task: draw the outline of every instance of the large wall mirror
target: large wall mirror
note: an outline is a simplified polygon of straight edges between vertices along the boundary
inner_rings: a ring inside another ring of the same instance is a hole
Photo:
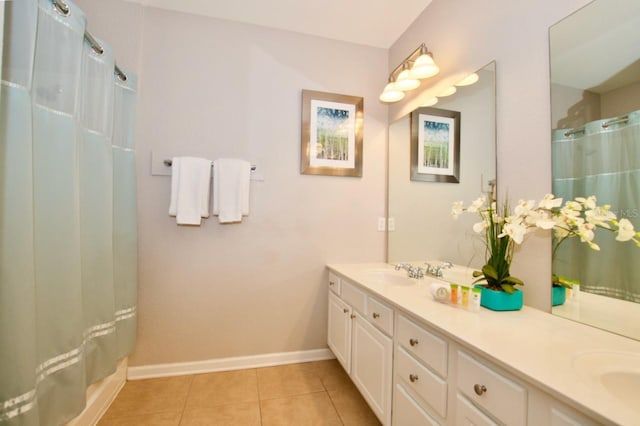
[[[633,223],[637,231],[640,227],[640,0],[596,0],[550,28],[550,56],[552,131],[553,192],[564,199],[595,195],[599,204],[610,204],[619,218],[625,217]],[[596,251],[577,241],[573,245],[564,243],[553,259],[554,273],[580,281],[579,292],[573,291],[564,303],[552,308],[552,313],[640,340],[640,249],[632,242],[616,242],[610,232],[597,230],[595,240],[602,250]]]
[[[388,262],[393,263],[407,261],[448,261],[461,265],[479,269],[484,263],[484,247],[471,229],[475,218],[462,217],[455,221],[450,215],[452,204],[456,201],[470,202],[495,187],[496,177],[495,63],[493,62],[477,71],[478,81],[474,84],[457,88],[457,92],[449,97],[439,98],[439,102],[432,106],[444,114],[451,112],[459,113],[460,134],[459,141],[459,182],[430,182],[411,179],[411,113],[392,123],[389,128],[389,147],[388,204],[389,218],[395,222],[395,229],[388,232]],[[468,219],[470,223],[461,223]]]

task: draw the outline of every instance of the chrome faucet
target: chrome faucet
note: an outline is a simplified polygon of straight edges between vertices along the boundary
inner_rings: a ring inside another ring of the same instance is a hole
[[[434,276],[438,278],[442,278],[443,276],[443,270],[446,269],[452,268],[452,265],[453,266],[451,262],[444,262],[440,265],[439,266],[431,265],[430,263],[426,262],[425,261],[426,269],[425,267],[425,272],[430,275]]]
[[[395,270],[399,270],[403,269],[407,271],[407,274],[409,278],[423,279],[424,275],[424,269],[420,267],[416,267],[410,264],[399,263],[395,265]]]

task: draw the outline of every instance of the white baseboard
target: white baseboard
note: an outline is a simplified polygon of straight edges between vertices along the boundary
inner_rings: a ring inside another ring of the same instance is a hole
[[[252,368],[331,359],[336,358],[328,348],[312,350],[277,353],[238,357],[205,360],[199,361],[129,367],[127,373],[127,380],[134,380],[174,376],[196,374]]]
[[[65,425],[68,426],[79,426],[96,425],[118,394],[126,382],[127,362],[126,357],[118,363],[116,372],[102,380],[90,386],[87,390],[87,399],[86,406],[82,413]]]

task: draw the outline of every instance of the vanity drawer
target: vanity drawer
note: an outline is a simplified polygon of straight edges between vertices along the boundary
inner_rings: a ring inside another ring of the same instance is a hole
[[[396,333],[397,341],[410,353],[425,363],[443,378],[447,378],[447,342],[443,339],[435,335],[401,315],[399,315]]]
[[[341,295],[341,279],[337,275],[332,272],[329,272],[329,289],[338,295]]]
[[[393,424],[402,426],[417,425],[423,425],[438,426],[438,423],[427,414],[419,405],[404,389],[401,385],[397,385],[394,395]]]
[[[456,410],[456,425],[463,426],[473,425],[476,426],[498,426],[496,423],[478,409],[469,401],[463,396],[457,393]]]
[[[442,417],[446,417],[447,397],[447,385],[446,381],[437,376],[410,355],[401,347],[397,347],[396,358],[396,374],[403,382],[405,387],[410,389],[426,402],[436,413]]]
[[[371,323],[375,325],[388,335],[393,336],[393,309],[383,304],[370,296],[368,296],[367,303],[367,317]]]
[[[495,417],[506,424],[516,426],[526,424],[527,395],[526,389],[506,377],[472,358],[466,353],[458,351],[457,356],[457,388],[472,401],[484,408]]]
[[[354,284],[351,284],[348,280],[342,279],[340,284],[341,290],[341,296],[343,300],[347,302],[350,306],[354,308],[360,312],[366,315],[366,301],[367,297],[365,293],[357,288]]]

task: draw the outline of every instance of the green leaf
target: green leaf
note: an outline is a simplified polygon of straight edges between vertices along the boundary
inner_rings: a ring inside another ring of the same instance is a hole
[[[509,277],[505,277],[502,281],[503,283],[507,283],[513,285],[524,285],[524,282],[518,278],[517,278],[513,276],[507,276]]]
[[[515,292],[515,288],[510,284],[505,283],[501,283],[501,287],[505,292],[509,294],[513,294]]]
[[[496,270],[492,265],[488,264],[487,264],[483,266],[482,271],[485,277],[490,278],[494,280],[498,280],[498,274]]]
[[[478,270],[474,271],[473,270],[472,276],[474,277],[478,277],[483,276],[483,272],[481,271],[476,271]]]

